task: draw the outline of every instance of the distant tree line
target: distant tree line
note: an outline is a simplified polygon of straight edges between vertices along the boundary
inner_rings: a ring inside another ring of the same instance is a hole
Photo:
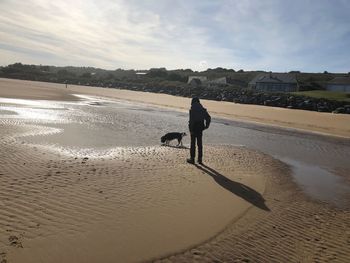
[[[237,88],[246,88],[248,84],[255,76],[264,71],[249,71],[229,69],[218,67],[213,69],[209,68],[207,70],[199,72],[188,69],[167,70],[166,68],[154,68],[147,70],[125,70],[121,69],[111,70],[89,67],[59,67],[43,65],[27,65],[20,63],[15,63],[4,67],[0,67],[0,77],[63,83],[83,85],[90,85],[108,87],[113,87],[120,82],[132,84],[158,84],[166,82],[168,86],[186,86],[187,81],[189,76],[205,76],[209,79],[213,79],[223,77],[227,77],[228,85]],[[326,71],[322,73],[303,73],[299,71],[290,71],[289,73],[296,75],[299,85],[301,91],[308,90],[319,90],[325,89],[325,84],[339,74],[329,73]]]

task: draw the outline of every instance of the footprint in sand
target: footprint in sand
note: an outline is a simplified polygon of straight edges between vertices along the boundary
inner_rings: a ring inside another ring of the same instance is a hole
[[[9,239],[10,245],[18,248],[23,248],[22,244],[17,236],[16,236],[13,235],[9,237]]]
[[[0,263],[7,263],[8,262],[6,258],[6,253],[4,252],[0,252]]]

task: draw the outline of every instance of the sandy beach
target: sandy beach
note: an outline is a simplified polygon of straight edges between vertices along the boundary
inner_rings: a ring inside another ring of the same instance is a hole
[[[284,151],[269,155],[270,148],[262,144],[264,152],[233,142],[229,134],[233,130],[227,123],[216,121],[207,136],[209,144],[205,145],[204,165],[189,165],[184,161],[188,156],[187,144],[182,148],[160,146],[157,131],[163,132],[178,127],[185,128],[189,99],[167,95],[77,86],[37,82],[0,79],[0,239],[0,263],[46,262],[252,262],[350,262],[350,191],[346,187],[339,197],[341,204],[330,202],[327,196],[322,200],[307,192],[293,175],[292,165],[277,158]],[[202,102],[214,116],[236,121],[240,120],[304,130],[341,137],[350,138],[350,116],[207,101]],[[315,142],[302,141],[305,135],[298,135],[300,139],[280,147],[293,150],[295,155],[305,152],[305,161],[311,154],[303,150],[294,150],[290,145],[306,145],[311,153],[320,152],[319,162],[328,165],[336,163],[334,171],[341,186],[348,185],[350,168],[345,157],[349,150],[348,139],[324,139],[316,137]],[[84,99],[73,94],[91,95],[116,99],[118,103]],[[271,140],[264,133],[253,129],[252,137],[259,133],[267,141]],[[237,134],[246,133],[246,126],[237,127]],[[219,129],[227,139],[220,142]],[[281,134],[289,139],[290,134],[285,130]],[[138,132],[148,126],[149,132]],[[313,170],[308,167],[300,173]],[[180,119],[184,124],[175,126]],[[329,158],[325,153],[333,151]]]
[[[230,119],[260,123],[264,124],[304,130],[323,134],[350,138],[350,116],[345,114],[320,113],[318,112],[252,105],[237,104],[228,102],[221,102],[204,100],[204,104],[213,115]],[[110,98],[134,101],[150,104],[162,107],[168,107],[187,112],[190,102],[189,98],[180,97],[163,94],[148,93],[133,91],[71,85],[66,89],[64,84],[59,84],[5,79],[1,79],[0,84],[1,96],[12,98],[47,99],[57,100],[62,99],[67,99],[74,100],[73,94],[80,94],[100,96]]]

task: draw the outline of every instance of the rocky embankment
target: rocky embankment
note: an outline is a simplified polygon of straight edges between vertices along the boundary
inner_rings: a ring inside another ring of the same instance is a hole
[[[236,103],[260,105],[296,109],[308,110],[312,111],[350,114],[350,103],[345,101],[338,101],[319,98],[315,98],[304,96],[298,96],[287,93],[274,93],[262,92],[240,89],[233,89],[229,87],[194,87],[196,88],[185,86],[167,86],[154,84],[150,85],[146,84],[124,83],[116,83],[115,88],[119,87],[125,89],[139,91],[160,93],[164,93],[177,96],[188,97],[198,96],[199,98],[220,101],[227,101]]]

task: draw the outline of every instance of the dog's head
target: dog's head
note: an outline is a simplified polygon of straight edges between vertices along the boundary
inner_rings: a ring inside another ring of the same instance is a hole
[[[165,136],[162,136],[161,139],[161,143],[165,143],[166,139]]]
[[[187,136],[187,135],[184,131],[182,134],[182,137]]]

